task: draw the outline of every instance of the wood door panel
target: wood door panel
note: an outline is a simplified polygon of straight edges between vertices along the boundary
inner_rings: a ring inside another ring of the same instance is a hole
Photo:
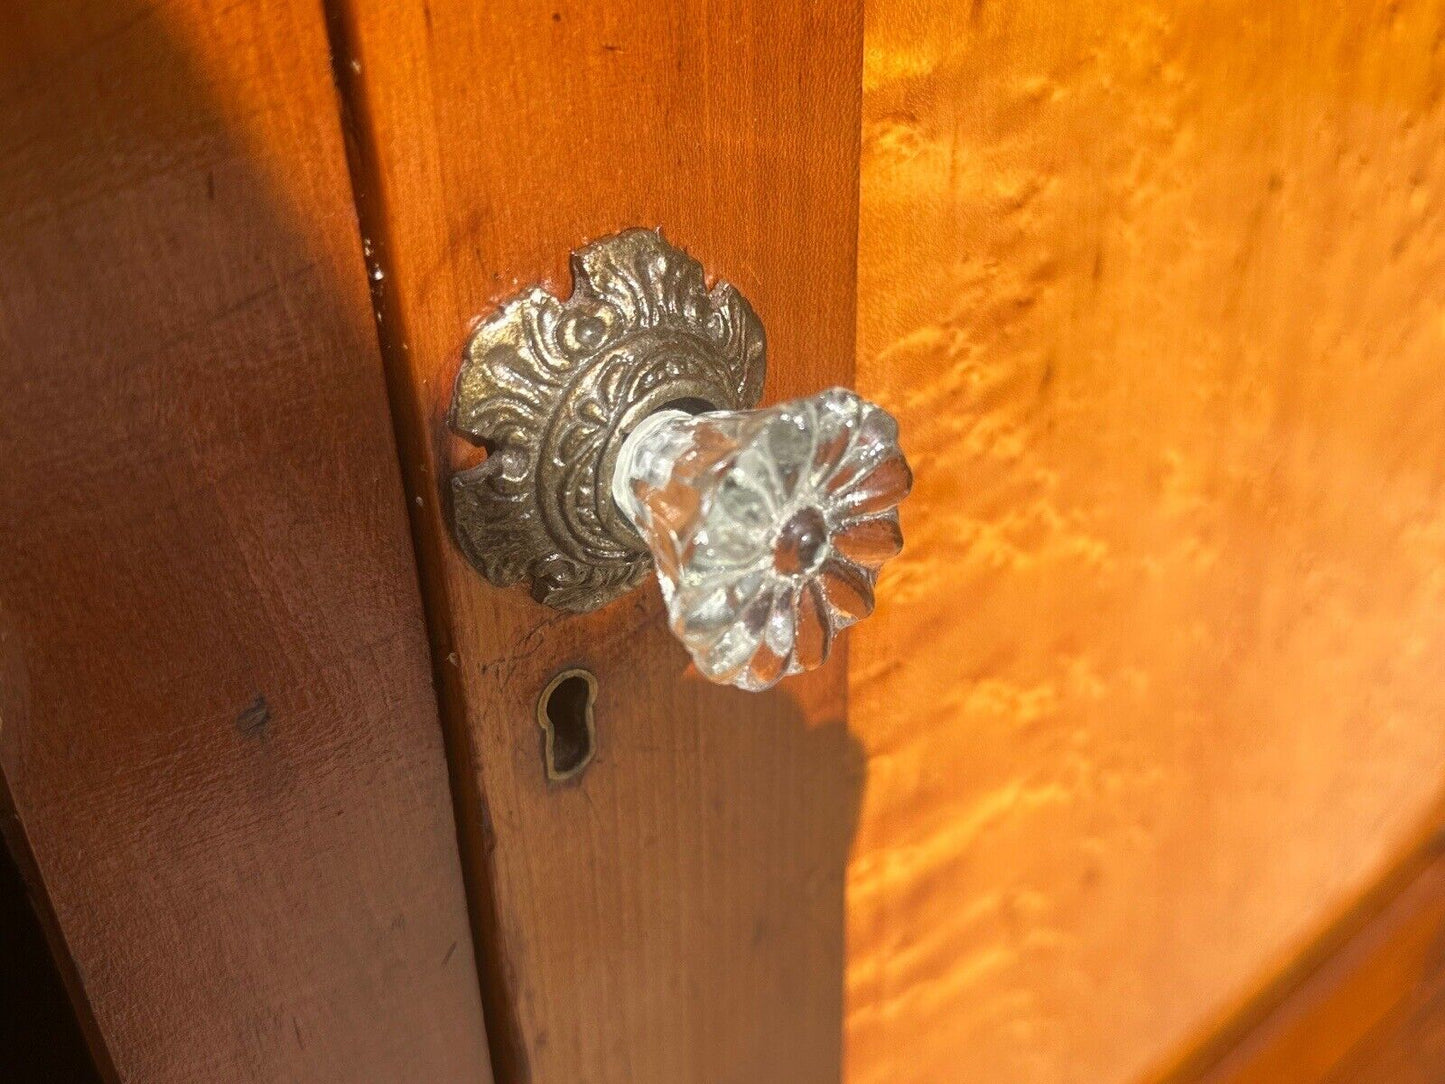
[[[397,464],[320,13],[310,3],[270,0],[229,4],[94,2],[6,6],[0,44],[0,647],[0,747],[12,843],[44,890],[55,934],[112,1077],[142,1081],[490,1079],[445,763]]]
[[[880,611],[854,634],[850,724],[868,752],[869,780],[849,877],[848,1069],[856,1081],[1133,1081],[1232,1017],[1387,871],[1442,793],[1445,630],[1445,386],[1440,379],[1445,275],[1445,8],[1439,0],[1262,5],[1249,0],[869,1],[860,255],[859,390],[895,411],[919,480],[902,513],[908,546],[879,582]]]
[[[443,422],[468,323],[521,285],[541,281],[566,295],[568,250],[629,225],[656,226],[742,290],[764,319],[769,339],[769,400],[850,382],[853,364],[856,185],[861,25],[856,4],[797,5],[748,0],[575,3],[343,0],[332,28],[356,140],[355,173],[402,440],[453,747],[480,926],[491,949],[488,1015],[504,1076],[542,1081],[803,1081],[839,1077],[843,871],[861,780],[857,752],[846,732],[842,652],[824,671],[762,697],[714,688],[685,675],[686,657],[666,628],[654,585],[586,618],[560,615],[482,581],[450,544],[438,492],[462,449]],[[580,664],[598,676],[598,757],[574,786],[547,785],[534,701],[554,672]]]

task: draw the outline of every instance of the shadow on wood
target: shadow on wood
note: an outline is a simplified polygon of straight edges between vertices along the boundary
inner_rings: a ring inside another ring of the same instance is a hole
[[[46,899],[110,1077],[151,1081],[235,1080],[489,1079],[485,1041],[423,621],[321,13],[301,0],[149,4],[128,0],[8,5],[0,53],[0,617],[5,659],[0,755],[5,790],[35,863],[32,887]]]

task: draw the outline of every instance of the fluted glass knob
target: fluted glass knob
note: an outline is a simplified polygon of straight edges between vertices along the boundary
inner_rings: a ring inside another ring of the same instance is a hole
[[[896,507],[911,488],[911,472],[897,442],[897,424],[885,410],[844,389],[837,388],[767,409],[690,414],[668,409],[649,416],[626,438],[612,477],[613,499],[650,548],[673,628],[706,678],[752,691],[766,689],[785,676],[822,665],[838,632],[872,612],[874,586],[881,564],[899,552],[902,542]]]
[[[878,569],[902,547],[896,506],[912,484],[892,417],[843,388],[757,411],[768,361],[763,323],[741,292],[654,230],[633,228],[593,241],[572,253],[573,289],[565,298],[538,284],[521,291],[474,325],[465,347],[447,419],[452,431],[486,451],[485,457],[450,472],[446,504],[458,550],[479,574],[501,588],[526,583],[537,601],[565,612],[590,613],[627,594],[656,569],[673,627],[705,677],[754,691],[825,662],[837,632],[871,613]],[[696,416],[670,407],[699,402],[716,408]]]

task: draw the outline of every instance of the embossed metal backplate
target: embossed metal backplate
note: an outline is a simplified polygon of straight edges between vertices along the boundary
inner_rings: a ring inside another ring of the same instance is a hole
[[[486,461],[450,477],[452,527],[458,543],[470,562],[491,582],[503,587],[526,581],[539,602],[578,613],[601,607],[642,581],[652,564],[645,545],[612,501],[610,480],[621,441],[642,418],[665,406],[743,411],[758,403],[765,371],[765,340],[761,322],[741,294],[725,281],[707,289],[701,264],[653,230],[630,229],[572,253],[573,293],[565,302],[535,285],[511,300],[478,326],[467,346],[453,394],[449,422],[453,430],[488,450]]]

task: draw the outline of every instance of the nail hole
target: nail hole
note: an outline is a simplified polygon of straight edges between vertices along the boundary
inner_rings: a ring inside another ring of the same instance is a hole
[[[548,779],[557,782],[569,780],[579,775],[593,758],[595,747],[594,705],[597,688],[596,676],[584,669],[570,669],[561,672],[552,678],[542,692],[537,705],[537,719],[545,734],[544,751],[545,766]]]

